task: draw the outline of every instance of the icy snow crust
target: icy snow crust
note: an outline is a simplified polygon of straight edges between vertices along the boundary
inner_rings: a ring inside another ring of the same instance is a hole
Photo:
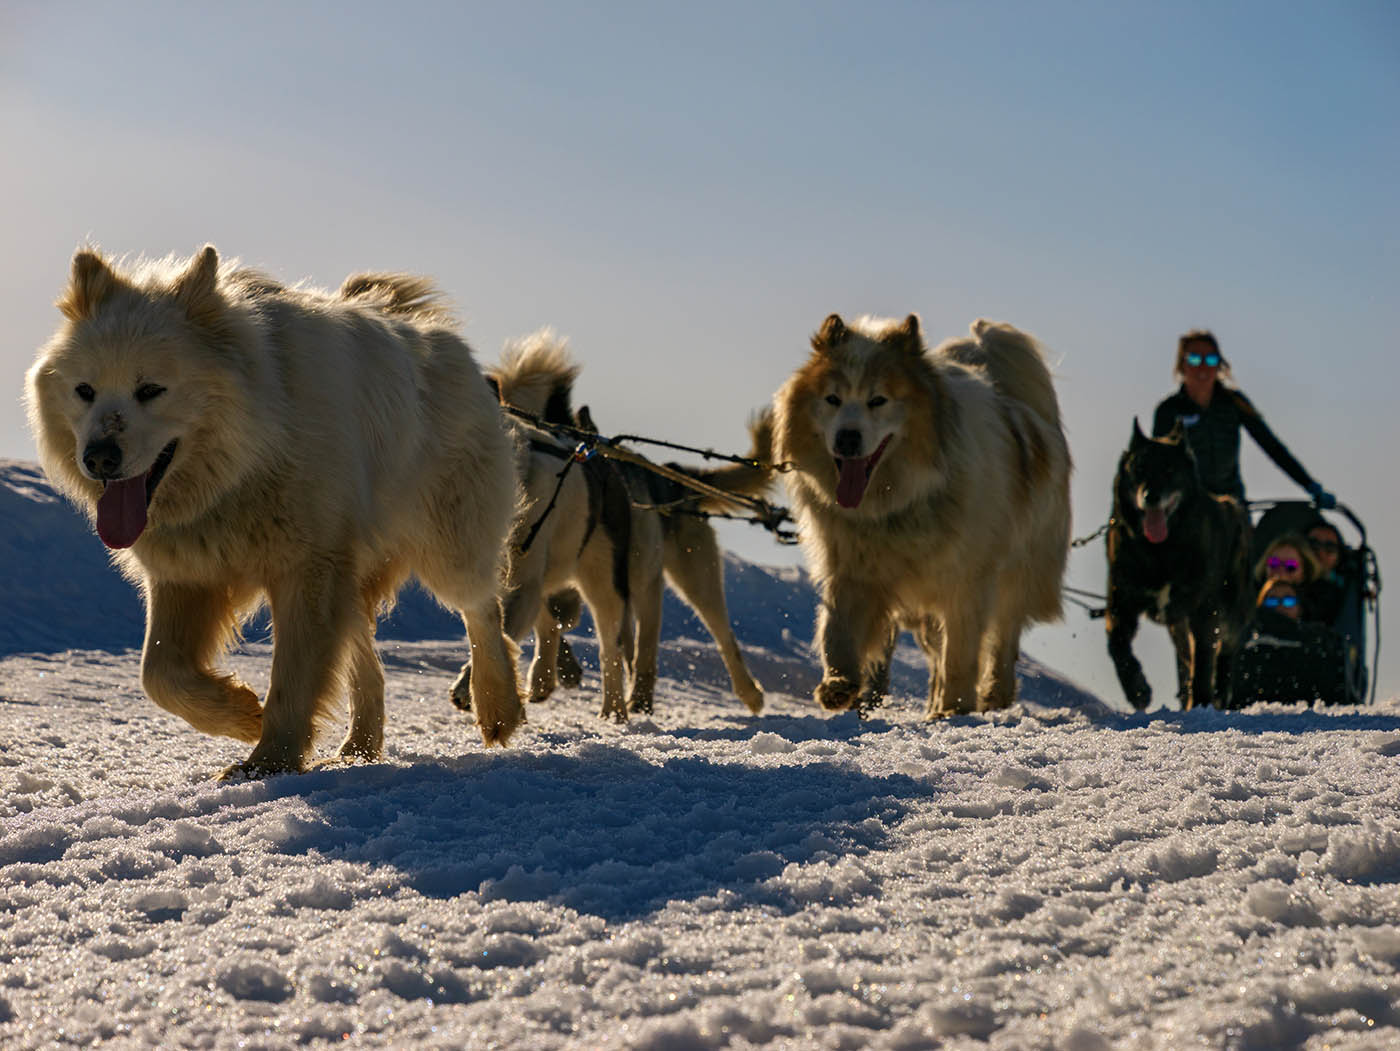
[[[466,718],[446,701],[461,643],[385,643],[389,718],[384,762],[227,785],[209,779],[247,747],[202,736],[140,696],[137,654],[78,651],[0,659],[0,1043],[8,1049],[85,1045],[239,1048],[318,1046],[461,1048],[1062,1048],[1375,1048],[1400,1046],[1400,777],[1400,701],[1357,712],[1265,707],[1244,713],[1122,715],[1031,675],[1014,710],[927,725],[909,693],[868,721],[820,715],[802,691],[770,695],[768,713],[751,718],[704,667],[691,674],[684,644],[671,643],[655,716],[621,729],[595,719],[599,680],[530,709],[530,721],[508,749],[485,753]],[[259,643],[234,659],[239,672],[264,689],[270,649]]]

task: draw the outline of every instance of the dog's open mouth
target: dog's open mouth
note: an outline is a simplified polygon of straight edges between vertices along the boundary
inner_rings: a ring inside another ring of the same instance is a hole
[[[838,473],[836,496],[839,505],[846,508],[858,507],[868,486],[872,474],[891,437],[887,435],[874,452],[867,457],[834,458]]]
[[[1146,505],[1141,496],[1139,501],[1142,506],[1143,532],[1147,540],[1153,544],[1163,543],[1168,538],[1169,532],[1168,518],[1181,501],[1180,492],[1173,492],[1164,499],[1154,505]]]
[[[156,489],[173,458],[178,441],[172,440],[161,452],[149,470],[133,477],[105,483],[104,489],[97,505],[97,531],[104,544],[111,549],[123,549],[132,546],[143,532],[147,522],[147,509]]]

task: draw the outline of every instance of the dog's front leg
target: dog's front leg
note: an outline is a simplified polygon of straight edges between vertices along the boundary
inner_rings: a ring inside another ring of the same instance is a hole
[[[942,651],[938,676],[931,674],[927,718],[931,719],[974,712],[978,708],[977,683],[982,636],[986,628],[986,596],[967,595],[962,603],[944,611],[942,618]]]
[[[256,694],[234,676],[215,674],[210,668],[231,631],[235,616],[225,588],[209,588],[150,581],[147,588],[148,615],[141,669],[142,687],[159,706],[180,716],[201,732],[230,737],[250,743],[259,740],[262,732],[262,709]]]
[[[1151,703],[1151,691],[1140,662],[1133,653],[1132,642],[1137,632],[1141,610],[1118,599],[1111,587],[1108,606],[1105,616],[1108,651],[1126,698],[1136,711],[1144,711]]]
[[[1195,704],[1197,685],[1201,681],[1200,670],[1200,651],[1210,648],[1199,644],[1191,623],[1186,617],[1166,623],[1174,647],[1178,677],[1178,701],[1182,711],[1188,710]]]
[[[846,710],[856,703],[861,687],[862,675],[868,656],[889,630],[888,613],[877,596],[877,588],[868,583],[838,579],[826,585],[817,620],[817,643],[823,665],[823,678],[814,695],[818,703],[827,710]]]
[[[274,638],[274,648],[269,688],[263,712],[262,732],[258,743],[246,761],[226,771],[226,776],[264,776],[277,773],[301,771],[313,742],[316,722],[331,704],[330,694],[346,655],[351,618],[360,615],[352,574],[340,561],[328,558],[313,561],[269,588]]]

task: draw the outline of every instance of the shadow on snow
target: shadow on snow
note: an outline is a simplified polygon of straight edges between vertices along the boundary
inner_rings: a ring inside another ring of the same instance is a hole
[[[294,821],[275,845],[283,853],[319,852],[333,859],[396,868],[408,886],[438,899],[476,891],[487,899],[548,902],[617,922],[654,912],[672,901],[692,901],[717,894],[787,910],[860,893],[861,877],[844,860],[882,849],[913,803],[940,795],[937,785],[901,774],[873,777],[829,760],[760,767],[686,756],[651,764],[624,748],[596,743],[571,756],[499,753],[403,767],[385,765],[323,770],[267,782],[272,795],[300,795],[315,809],[315,819]],[[788,864],[826,862],[782,878]]]

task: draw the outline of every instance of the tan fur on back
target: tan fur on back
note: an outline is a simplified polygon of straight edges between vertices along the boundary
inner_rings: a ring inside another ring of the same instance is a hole
[[[511,654],[500,630],[500,557],[516,499],[510,449],[496,402],[431,282],[411,275],[352,275],[337,293],[289,287],[269,276],[219,260],[211,246],[190,259],[114,265],[92,250],[78,253],[60,308],[66,319],[28,374],[27,403],[43,466],[56,483],[93,520],[103,488],[81,465],[86,446],[98,437],[118,443],[131,473],[144,472],[173,441],[174,457],[148,504],[146,529],[114,558],[147,596],[148,629],[142,681],[155,699],[206,731],[259,742],[245,768],[254,773],[300,768],[341,687],[351,687],[352,727],[341,753],[347,758],[377,755],[382,742],[382,677],[372,645],[374,613],[411,573],[463,615],[483,672],[471,695],[487,742],[503,741],[522,717]],[[264,599],[271,605],[276,641],[272,686],[265,711],[245,686],[211,668],[240,619]],[[144,402],[133,395],[144,387],[161,391]],[[95,391],[90,403],[74,392]]]
[[[774,457],[798,465],[787,477],[805,553],[824,600],[818,635],[826,672],[818,697],[829,707],[846,707],[879,660],[898,626],[914,630],[929,653],[933,672],[930,714],[1005,706],[1015,696],[1014,663],[1021,631],[1030,622],[1059,618],[1061,581],[1068,551],[1070,458],[1048,369],[1035,340],[1008,325],[977,321],[970,338],[950,341],[929,353],[912,316],[903,323],[864,318],[848,326],[833,316],[813,340],[813,354],[774,397]],[[868,447],[889,438],[858,507],[837,506],[838,471],[831,433],[836,412],[867,437]]]

